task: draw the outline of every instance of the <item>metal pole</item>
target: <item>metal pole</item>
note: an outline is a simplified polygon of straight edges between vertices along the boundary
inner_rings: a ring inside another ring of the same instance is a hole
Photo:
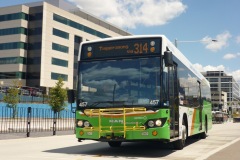
[[[53,125],[53,135],[56,135],[56,113],[58,112],[54,111]]]
[[[27,112],[27,137],[31,137],[30,136],[31,127],[30,129],[31,126],[31,107],[28,107]]]

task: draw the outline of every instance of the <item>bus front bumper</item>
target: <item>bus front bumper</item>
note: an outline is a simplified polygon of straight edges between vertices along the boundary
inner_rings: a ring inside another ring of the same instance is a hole
[[[88,140],[107,141],[124,141],[151,140],[161,140],[166,141],[170,140],[170,130],[168,126],[165,126],[161,127],[153,128],[149,128],[142,130],[130,130],[120,131],[122,130],[114,131],[104,131],[92,130],[81,128],[76,128],[76,138],[80,139],[78,140],[83,140],[90,139]]]

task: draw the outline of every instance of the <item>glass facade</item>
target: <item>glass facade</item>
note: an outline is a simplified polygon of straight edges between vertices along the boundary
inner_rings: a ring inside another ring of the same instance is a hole
[[[68,75],[57,73],[51,72],[51,79],[54,80],[58,80],[59,77],[63,78],[64,81],[68,81]]]
[[[29,21],[33,21],[42,20],[43,18],[43,12],[39,12],[37,13],[33,13],[29,15]],[[35,8],[37,8],[36,6]],[[40,6],[39,8],[41,8]]]
[[[28,31],[29,31],[28,36],[28,43],[27,62],[27,73],[26,78],[27,76],[26,82],[26,86],[30,86],[39,87],[40,85],[40,80],[41,66],[42,38],[42,31],[43,21],[42,23],[43,15],[43,6],[37,6],[35,7],[31,7],[29,8],[29,12]]]
[[[53,28],[53,35],[57,36],[62,38],[69,39],[69,33],[63,31]]]
[[[74,38],[74,62],[73,66],[74,70],[73,80],[73,84],[77,84],[77,75],[78,61],[79,47],[82,41],[83,41],[81,36],[75,35]],[[74,90],[76,87],[76,85],[73,85]]]
[[[25,76],[26,78],[26,73],[24,72],[0,72],[0,79],[20,79],[18,78],[22,79],[26,79]]]
[[[26,64],[26,58],[22,57],[8,57],[6,58],[0,58],[0,65],[11,64]]]
[[[28,14],[21,12],[17,13],[3,15],[0,15],[0,22],[5,21],[15,20],[19,19],[28,20]]]
[[[42,27],[38,27],[36,28],[32,28],[28,29],[28,32],[29,36],[37,35],[41,35],[42,33]]]
[[[4,29],[0,29],[0,36],[10,35],[17,34],[22,34],[27,35],[27,29],[22,27],[17,27],[15,28],[10,28]]]
[[[56,43],[52,43],[52,49],[58,51],[66,53],[68,53],[69,49],[67,46],[61,45]]]
[[[55,20],[56,21],[64,24],[77,29],[88,33],[96,36],[102,38],[104,38],[111,37],[103,33],[93,29],[81,24],[68,19],[63,17],[56,14],[53,15],[53,20]]]
[[[61,66],[64,67],[68,67],[68,61],[56,58],[52,58],[52,64],[55,65]]]
[[[37,42],[35,43],[29,43],[28,46],[28,50],[40,50],[41,48],[41,44],[42,46],[41,42]]]
[[[27,44],[23,42],[12,42],[10,43],[4,43],[0,44],[0,50],[4,50],[15,49],[27,49]]]
[[[82,37],[75,35],[74,38],[74,42],[78,44],[80,44],[82,41]]]

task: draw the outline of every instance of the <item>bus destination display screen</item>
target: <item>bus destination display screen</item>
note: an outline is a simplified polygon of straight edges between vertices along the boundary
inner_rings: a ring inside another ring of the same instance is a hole
[[[126,57],[136,56],[151,55],[156,55],[161,53],[161,38],[143,38],[141,39],[133,39],[119,40],[109,41],[94,43],[85,44],[82,46],[81,59],[83,60],[98,59],[105,58]]]

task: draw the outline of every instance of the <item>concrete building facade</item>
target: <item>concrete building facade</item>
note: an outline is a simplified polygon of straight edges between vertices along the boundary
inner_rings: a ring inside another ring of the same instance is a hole
[[[211,88],[211,92],[213,107],[214,110],[223,110],[230,109],[228,108],[233,105],[230,104],[233,102],[239,102],[240,100],[240,87],[239,85],[232,76],[227,75],[224,71],[206,71],[208,72],[204,73],[203,74],[210,83]]]
[[[75,87],[79,46],[82,41],[92,40],[102,38],[131,35],[129,33],[122,30],[117,27],[110,24],[81,10],[72,4],[62,0],[48,0],[39,2],[6,7],[0,9],[0,77],[1,85],[10,85],[13,80],[20,80],[23,86],[41,87],[47,89],[55,85],[57,79],[60,75],[64,80],[65,86],[71,89]]]

